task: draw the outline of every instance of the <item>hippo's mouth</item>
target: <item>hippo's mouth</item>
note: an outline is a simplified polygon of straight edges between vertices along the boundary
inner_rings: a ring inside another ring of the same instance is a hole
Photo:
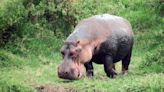
[[[73,80],[77,80],[81,78],[82,74],[79,72],[77,76],[71,75],[73,76],[64,76],[60,74],[58,74],[58,77],[64,79]]]
[[[66,61],[65,65],[60,65],[58,68],[58,77],[62,79],[75,80],[81,79],[84,75],[85,77],[85,72],[86,72],[83,64],[80,64],[76,62],[71,63],[73,62],[69,63],[71,62],[67,63]]]
[[[83,75],[80,71],[81,70],[77,68],[77,72],[75,73],[69,74],[71,75],[67,74],[64,74],[64,75],[58,72],[58,77],[64,79],[72,80],[76,80],[80,79]]]

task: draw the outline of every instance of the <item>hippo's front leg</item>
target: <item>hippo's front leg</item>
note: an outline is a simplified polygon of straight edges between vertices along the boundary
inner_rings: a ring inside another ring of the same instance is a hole
[[[93,77],[94,73],[93,75],[93,66],[91,61],[89,62],[84,64],[84,65],[86,69],[86,73],[87,77]]]
[[[117,75],[118,74],[114,71],[113,66],[113,58],[110,56],[106,56],[104,62],[104,69],[108,77],[113,78],[115,76],[113,75]]]

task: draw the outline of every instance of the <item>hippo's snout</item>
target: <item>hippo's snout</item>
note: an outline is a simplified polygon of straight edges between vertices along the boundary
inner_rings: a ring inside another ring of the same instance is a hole
[[[63,68],[59,67],[58,70],[58,77],[63,79],[76,80],[80,78],[80,73],[76,68],[66,69],[68,68]]]

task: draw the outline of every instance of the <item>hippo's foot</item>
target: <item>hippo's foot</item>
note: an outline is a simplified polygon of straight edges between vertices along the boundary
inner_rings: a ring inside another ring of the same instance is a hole
[[[112,69],[107,72],[107,76],[111,78],[115,78],[115,74],[116,75],[118,74]]]
[[[122,70],[122,74],[126,76],[128,75],[128,70],[124,70],[123,72]]]
[[[92,78],[93,76],[93,70],[88,70],[86,74],[86,75],[88,78]]]

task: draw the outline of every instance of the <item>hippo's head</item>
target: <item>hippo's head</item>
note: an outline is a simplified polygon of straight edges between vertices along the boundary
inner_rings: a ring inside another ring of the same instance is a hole
[[[61,52],[63,59],[62,64],[59,65],[58,70],[58,74],[59,78],[68,79],[73,80],[81,78],[85,73],[84,67],[84,63],[85,63],[91,59],[91,54],[89,50],[88,51],[86,45],[84,48],[80,43],[80,41],[75,41],[77,42],[65,42],[63,47],[61,48]]]

